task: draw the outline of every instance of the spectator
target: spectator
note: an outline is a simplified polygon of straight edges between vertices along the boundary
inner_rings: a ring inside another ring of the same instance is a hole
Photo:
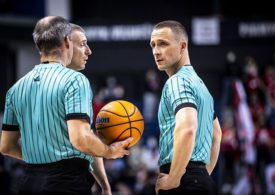
[[[101,90],[103,90],[104,98],[105,102],[109,102],[115,100],[122,99],[124,96],[125,91],[123,86],[118,84],[117,82],[117,78],[114,76],[108,76],[106,79],[106,87]]]
[[[145,91],[143,95],[143,114],[145,122],[151,122],[155,120],[157,115],[157,111],[159,100],[161,90],[160,81],[160,77],[159,79],[158,74],[154,69],[150,69],[146,72],[145,79]]]

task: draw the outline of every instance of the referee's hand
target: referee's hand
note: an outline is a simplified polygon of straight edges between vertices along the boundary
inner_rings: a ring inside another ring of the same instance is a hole
[[[156,183],[155,191],[157,195],[160,189],[160,179],[166,175],[168,174],[160,173],[159,173]]]
[[[161,173],[160,173],[157,179],[156,184],[155,191],[157,195],[159,192],[159,190],[168,190],[176,188],[180,185],[180,178],[179,180],[171,177],[169,174]]]
[[[133,139],[134,138],[130,137],[125,140],[112,143],[109,147],[110,159],[115,159],[124,157],[125,155],[129,155],[130,153],[128,147],[130,143]]]

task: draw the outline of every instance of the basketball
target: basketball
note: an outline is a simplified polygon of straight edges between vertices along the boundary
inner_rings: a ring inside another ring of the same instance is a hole
[[[137,143],[141,137],[143,133],[144,127],[144,120],[142,115],[136,106],[130,102],[123,100],[117,100],[109,103],[102,107],[98,114],[96,118],[96,130],[98,135],[102,141],[106,144],[110,144],[117,141],[121,141],[126,139],[131,136],[133,139],[128,147],[131,147]]]

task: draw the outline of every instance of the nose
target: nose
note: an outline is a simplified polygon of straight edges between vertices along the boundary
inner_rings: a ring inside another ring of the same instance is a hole
[[[158,47],[154,47],[152,50],[154,51],[152,51],[154,56],[160,54],[160,49],[159,51]]]
[[[92,53],[92,51],[88,45],[87,45],[86,49],[86,53],[87,55],[91,55]]]

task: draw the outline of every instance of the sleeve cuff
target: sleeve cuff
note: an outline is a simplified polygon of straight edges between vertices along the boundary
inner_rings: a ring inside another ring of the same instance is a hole
[[[87,121],[90,125],[91,120],[90,122],[90,118],[87,114],[81,113],[69,113],[71,114],[67,114],[65,120],[81,119],[83,119],[87,120]]]
[[[5,131],[19,131],[19,125],[11,125],[3,124],[2,126],[2,130]]]
[[[197,111],[197,108],[195,104],[191,103],[183,103],[179,105],[178,105],[175,110],[175,116],[176,114],[181,108],[188,107],[192,107],[196,109]]]

